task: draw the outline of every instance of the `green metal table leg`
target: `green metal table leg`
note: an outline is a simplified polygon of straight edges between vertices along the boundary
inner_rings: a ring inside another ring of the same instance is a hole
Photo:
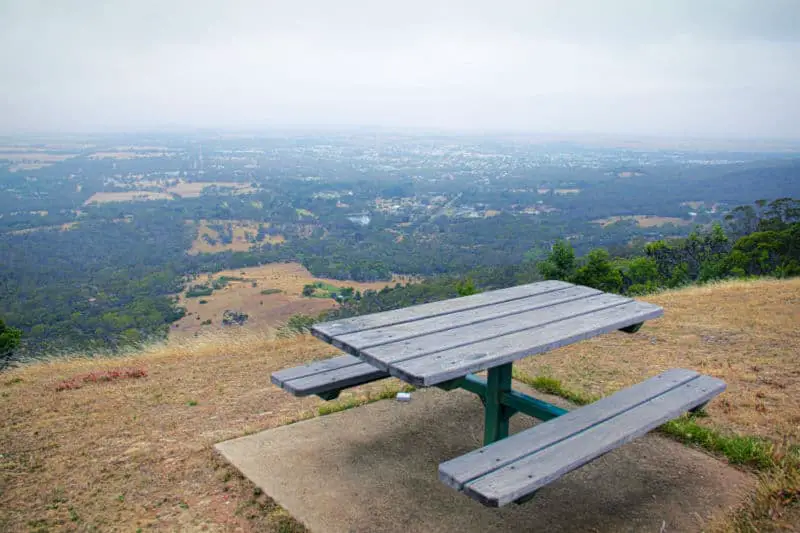
[[[508,437],[509,420],[515,410],[502,404],[503,394],[511,391],[512,379],[512,364],[508,363],[488,370],[488,375],[485,399],[485,417],[484,446]]]

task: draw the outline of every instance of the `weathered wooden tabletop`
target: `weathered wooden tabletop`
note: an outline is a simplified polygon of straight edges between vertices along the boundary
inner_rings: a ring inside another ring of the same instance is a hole
[[[505,364],[598,335],[634,325],[661,316],[664,310],[655,305],[560,281],[545,281],[402,309],[318,324],[312,328],[313,335],[415,386],[431,386]]]

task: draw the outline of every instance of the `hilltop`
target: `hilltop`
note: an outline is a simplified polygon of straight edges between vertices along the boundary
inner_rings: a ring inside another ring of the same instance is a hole
[[[237,334],[226,330],[194,338],[178,338],[115,358],[78,357],[36,363],[4,373],[0,385],[3,406],[0,421],[0,530],[133,530],[154,527],[169,530],[203,529],[210,531],[289,531],[302,528],[211,452],[214,443],[319,414],[320,399],[295,399],[268,383],[271,371],[337,353],[335,349],[307,335],[280,340],[263,331],[243,330]],[[800,409],[793,400],[800,397],[800,310],[800,279],[725,282],[642,297],[665,308],[665,318],[647,323],[637,335],[610,334],[532,359],[518,366],[526,375],[558,378],[564,387],[590,395],[605,394],[673,366],[684,366],[717,376],[729,383],[726,393],[710,405],[707,418],[698,419],[699,424],[723,433],[758,436],[773,442],[778,450],[795,450],[800,442]],[[764,473],[762,489],[746,509],[758,519],[778,498],[790,503],[798,487],[795,471],[780,478]],[[381,382],[345,393],[338,405],[351,405],[391,393],[393,382]],[[771,521],[755,522],[760,530],[797,519],[797,503],[791,508],[774,507]],[[719,522],[723,528],[742,525],[740,514]]]

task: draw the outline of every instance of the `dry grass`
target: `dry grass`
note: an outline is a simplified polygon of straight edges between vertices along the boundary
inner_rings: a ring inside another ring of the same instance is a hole
[[[93,194],[90,198],[85,201],[84,205],[95,203],[124,202],[139,201],[162,200],[173,200],[172,195],[162,192],[158,192],[134,190],[133,191],[113,192],[100,192]]]
[[[171,157],[177,154],[173,152],[150,150],[144,150],[140,151],[99,151],[94,153],[89,156],[90,159],[103,159],[107,158],[123,160],[130,159],[165,157]]]
[[[628,216],[615,216],[591,221],[604,227],[611,224],[625,220],[632,220],[636,221],[639,227],[644,228],[659,227],[668,224],[673,224],[679,226],[685,226],[691,224],[691,221],[675,217],[662,217],[654,215],[632,215]]]
[[[38,226],[38,227],[15,230],[7,232],[7,234],[12,235],[20,235],[32,233],[42,231],[53,230],[57,230],[63,232],[68,231],[76,227],[79,224],[76,222],[70,222],[59,225]]]
[[[251,331],[153,346],[132,357],[93,360],[79,358],[32,365],[3,374],[0,384],[3,406],[0,417],[0,531],[51,531],[76,530],[131,531],[153,527],[169,531],[203,530],[216,531],[286,531],[287,517],[213,454],[212,444],[313,415],[320,401],[315,398],[297,399],[268,384],[271,371],[335,353],[335,349],[309,337],[275,340]],[[56,385],[77,375],[119,368],[146,369],[147,377],[85,384],[81,389],[56,391]],[[346,402],[384,386],[379,384],[342,394]]]
[[[690,207],[690,208],[695,210],[699,209],[705,205],[705,201],[686,201],[688,202],[683,202],[679,205]]]
[[[5,372],[0,380],[0,531],[110,530],[131,531],[138,529],[232,531],[292,531],[295,526],[287,515],[212,453],[213,443],[315,415],[320,400],[293,398],[268,383],[272,371],[338,353],[334,348],[306,336],[283,339],[244,329],[151,346],[136,354],[123,358],[54,360]],[[530,374],[556,376],[570,388],[599,396],[671,367],[684,365],[725,379],[730,389],[708,407],[710,417],[698,419],[700,423],[797,444],[800,330],[800,280],[767,281],[735,282],[662,294],[645,298],[665,307],[666,317],[647,324],[637,335],[612,334],[524,361],[520,366]],[[794,480],[767,475],[749,507],[718,527],[724,531],[767,531],[780,525],[797,525],[797,507],[770,506]],[[122,368],[145,370],[148,376],[108,381],[82,381],[81,389],[55,391],[60,384],[73,378]],[[376,396],[384,387],[383,383],[345,393],[343,405],[354,405]],[[304,284],[299,271],[296,278],[275,273],[274,282],[287,290]]]
[[[752,282],[730,282],[669,292],[643,298],[665,308],[665,317],[648,323],[635,335],[620,333],[606,335],[523,361],[519,367],[530,374],[552,376],[562,381],[567,388],[593,395],[604,395],[672,367],[690,368],[722,378],[728,385],[727,391],[709,406],[710,419],[716,427],[770,438],[776,441],[800,442],[800,360],[800,279],[787,280],[763,280]]]
[[[246,238],[245,233],[249,232],[253,235],[257,234],[260,222],[227,220],[215,221],[211,221],[201,220],[197,225],[197,235],[188,253],[192,254],[205,253],[214,253],[228,250],[233,251],[247,251],[252,245]],[[229,244],[218,242],[212,245],[202,238],[206,235],[215,240],[219,241],[219,233],[209,227],[209,224],[222,224],[231,225],[233,233],[233,241]],[[281,235],[267,235],[263,242],[266,243],[282,243],[286,239]],[[270,223],[265,223],[265,226],[269,227]]]
[[[624,171],[616,173],[619,178],[620,177],[624,178],[637,177],[644,175],[643,173],[635,171]]]
[[[38,163],[20,163],[14,164],[8,167],[9,172],[13,172],[29,170],[35,170],[47,167],[52,165],[54,163],[46,162],[42,162]]]
[[[177,194],[185,198],[200,197],[204,188],[215,186],[226,189],[230,189],[232,194],[249,194],[257,190],[247,184],[231,182],[182,182],[170,188],[166,192]]]
[[[282,325],[294,314],[316,315],[337,305],[332,299],[302,297],[303,286],[319,281],[337,286],[349,286],[362,291],[370,289],[379,290],[389,284],[398,282],[403,283],[415,281],[410,277],[396,277],[390,282],[365,283],[327,279],[315,277],[299,263],[277,263],[256,267],[218,272],[210,276],[204,274],[187,285],[194,285],[209,282],[222,276],[245,278],[246,281],[232,281],[224,288],[216,291],[210,296],[195,298],[180,297],[180,305],[187,308],[187,315],[172,326],[171,336],[183,337],[194,335],[200,332],[223,329],[221,322],[224,311],[230,309],[244,312],[250,315],[245,327],[262,329]],[[280,293],[264,295],[260,292],[267,289],[278,289]],[[202,326],[201,322],[210,319],[211,325]],[[201,299],[208,303],[200,304]]]
[[[8,160],[17,163],[27,163],[31,164],[44,163],[50,164],[75,157],[75,154],[52,153],[36,150],[30,150],[28,151],[0,151],[0,160]]]

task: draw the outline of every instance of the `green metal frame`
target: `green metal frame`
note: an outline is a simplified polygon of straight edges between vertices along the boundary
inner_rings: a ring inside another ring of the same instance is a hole
[[[567,414],[567,410],[519,392],[512,389],[512,363],[507,363],[487,370],[487,379],[483,379],[473,374],[438,384],[438,388],[449,391],[460,387],[479,396],[484,405],[484,445],[488,445],[508,437],[509,421],[512,416],[519,412],[543,421],[549,420]],[[338,398],[342,388],[316,394],[324,400],[333,400]],[[628,333],[637,333],[644,323],[637,323],[619,330]],[[702,410],[705,404],[694,408],[693,412]]]
[[[440,389],[449,390],[461,388],[476,394],[480,397],[484,404],[484,446],[508,437],[509,420],[515,413],[519,412],[544,421],[552,419],[567,413],[567,410],[537,399],[517,391],[512,390],[512,362],[488,370],[487,379],[483,379],[473,374],[437,385]]]
[[[464,377],[442,383],[436,386],[442,389],[449,390],[461,388],[477,394],[484,403],[485,422],[484,429],[484,446],[508,437],[509,418],[518,412],[546,421],[567,414],[567,410],[516,391],[512,390],[512,362],[497,367],[489,369],[487,379],[480,378],[471,373]],[[620,329],[627,333],[637,333],[644,323],[638,323]]]

